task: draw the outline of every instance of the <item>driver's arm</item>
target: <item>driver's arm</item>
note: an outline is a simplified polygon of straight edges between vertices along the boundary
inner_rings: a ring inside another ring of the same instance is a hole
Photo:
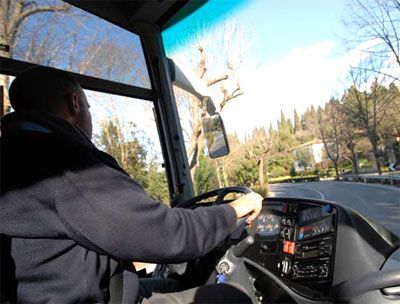
[[[70,237],[82,245],[121,259],[159,263],[178,262],[202,256],[218,245],[226,236],[234,230],[237,217],[251,212],[254,218],[256,207],[244,207],[251,199],[243,197],[239,203],[201,208],[193,210],[177,208],[170,209],[164,204],[153,201],[140,185],[121,172],[98,163],[94,166],[72,172],[67,172],[60,176],[57,189],[56,204],[58,213],[67,230]]]

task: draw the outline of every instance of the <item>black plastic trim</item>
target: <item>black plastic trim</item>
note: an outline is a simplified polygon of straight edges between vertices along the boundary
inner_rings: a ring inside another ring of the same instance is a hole
[[[299,303],[309,304],[322,303],[329,303],[328,301],[312,300],[302,296],[295,292],[291,289],[278,277],[273,273],[269,271],[255,262],[247,258],[243,258],[245,265],[247,264],[250,265],[256,269],[270,278],[277,284],[294,299]]]
[[[341,302],[349,302],[353,299],[361,295],[370,291],[373,291],[388,287],[399,286],[400,284],[400,270],[391,270],[387,271],[377,271],[366,275],[356,280],[348,281],[338,286],[335,290],[336,295],[335,300]]]
[[[103,79],[62,70],[78,81],[84,89],[93,90],[100,92],[112,94],[134,98],[151,101],[154,101],[154,95],[152,90]],[[8,75],[15,76],[27,69],[39,65],[18,60],[4,57],[0,56],[0,73]]]

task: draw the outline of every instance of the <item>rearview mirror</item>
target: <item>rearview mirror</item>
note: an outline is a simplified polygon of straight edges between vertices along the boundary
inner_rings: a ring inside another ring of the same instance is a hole
[[[229,154],[229,147],[225,129],[223,123],[222,119],[219,113],[216,113],[212,115],[203,119],[202,124],[203,122],[203,128],[207,146],[209,153],[210,158],[218,158]]]

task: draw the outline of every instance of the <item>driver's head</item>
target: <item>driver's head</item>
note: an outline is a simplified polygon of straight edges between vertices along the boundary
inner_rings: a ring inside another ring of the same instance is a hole
[[[50,113],[63,119],[81,128],[90,139],[92,135],[92,121],[88,103],[85,95],[82,89],[78,83],[66,73],[49,67],[34,67],[23,72],[16,77],[12,83],[9,90],[9,96],[11,105],[16,112],[37,111]]]

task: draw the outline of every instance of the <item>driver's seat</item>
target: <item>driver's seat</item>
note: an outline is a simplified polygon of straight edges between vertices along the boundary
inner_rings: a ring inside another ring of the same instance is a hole
[[[17,298],[16,296],[17,292],[17,282],[15,278],[15,264],[13,259],[11,255],[11,239],[7,236],[3,234],[0,234],[0,267],[1,271],[0,282],[0,303],[17,303]]]

